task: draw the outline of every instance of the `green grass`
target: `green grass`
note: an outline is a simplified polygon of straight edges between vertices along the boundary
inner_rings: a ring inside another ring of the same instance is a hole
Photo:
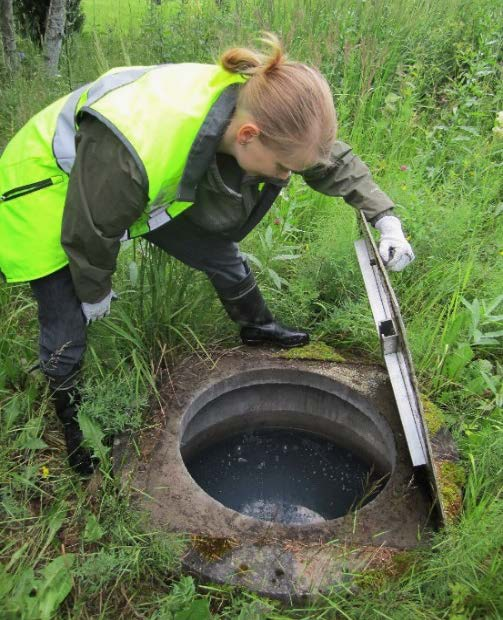
[[[129,32],[137,30],[141,25],[141,21],[148,9],[148,4],[147,0],[116,0],[112,1],[104,0],[82,0],[82,7],[85,14],[85,32],[104,31],[114,30],[126,34]]]
[[[501,9],[497,0],[377,0],[369,2],[333,0],[200,0],[193,2],[163,1],[160,8],[145,0],[83,0],[87,18],[83,32],[65,43],[59,77],[48,79],[40,56],[25,40],[18,43],[27,56],[18,76],[1,75],[0,146],[30,117],[60,95],[115,65],[187,61],[212,61],[226,45],[251,42],[261,29],[281,33],[291,57],[318,64],[330,80],[338,111],[341,134],[370,165],[381,186],[393,197],[417,256],[415,264],[391,278],[400,302],[423,394],[440,409],[457,442],[467,477],[463,512],[458,523],[438,533],[432,545],[404,558],[402,563],[358,576],[358,589],[337,590],[303,610],[285,608],[236,589],[196,584],[192,578],[175,576],[184,541],[142,529],[142,519],[105,466],[102,488],[86,490],[67,468],[61,435],[39,371],[28,372],[37,362],[36,307],[25,284],[0,288],[0,559],[0,617],[40,618],[42,609],[70,618],[208,618],[208,608],[216,619],[291,618],[495,619],[503,616],[502,557],[503,380],[501,366],[501,284],[503,280],[501,168],[503,144],[492,131],[498,111],[503,109],[501,86]],[[151,426],[148,403],[156,399],[156,386],[162,372],[190,354],[208,358],[216,347],[236,345],[237,336],[205,278],[143,244],[124,247],[113,286],[122,293],[109,319],[92,326],[86,360],[86,403],[83,409],[96,445],[106,453],[99,432],[140,431]],[[378,360],[379,346],[352,245],[358,234],[355,215],[343,202],[317,196],[298,180],[291,185],[263,223],[242,244],[275,314],[287,323],[308,327],[312,334],[343,353],[346,349]]]

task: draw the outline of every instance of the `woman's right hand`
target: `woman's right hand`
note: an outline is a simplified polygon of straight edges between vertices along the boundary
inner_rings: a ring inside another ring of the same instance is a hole
[[[88,325],[92,322],[101,319],[110,314],[110,309],[111,301],[118,298],[118,296],[112,289],[107,296],[99,302],[91,303],[82,302],[81,307],[86,320],[86,325]]]

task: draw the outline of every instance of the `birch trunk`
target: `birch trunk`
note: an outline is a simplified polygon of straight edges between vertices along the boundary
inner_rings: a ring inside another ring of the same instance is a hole
[[[48,13],[46,29],[44,38],[43,51],[44,57],[50,72],[56,74],[58,70],[59,60],[64,33],[66,17],[66,0],[51,0]]]
[[[18,63],[18,57],[16,49],[16,43],[13,14],[12,0],[0,0],[0,24],[3,43],[3,49],[5,62],[6,66],[10,71],[14,71],[17,67]]]

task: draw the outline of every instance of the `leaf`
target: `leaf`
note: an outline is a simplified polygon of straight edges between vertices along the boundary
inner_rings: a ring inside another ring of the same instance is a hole
[[[249,603],[245,603],[242,607],[239,615],[236,620],[267,620],[267,618],[272,617],[272,613],[274,610],[273,606],[268,603],[264,601],[258,601],[256,600]]]
[[[33,569],[30,567],[23,570],[20,574],[16,572],[15,579],[15,587],[10,596],[10,602],[11,608],[19,610],[19,616],[13,616],[25,618],[28,620],[38,618],[34,613],[37,602],[36,596],[40,583],[35,577]]]
[[[5,597],[9,591],[13,588],[15,581],[13,576],[8,574],[5,566],[0,563],[0,600],[5,600]]]
[[[86,444],[92,448],[94,452],[100,459],[103,464],[106,460],[109,449],[103,443],[104,434],[101,429],[100,426],[87,415],[80,410],[78,416],[79,425],[82,431]]]
[[[493,365],[489,360],[485,359],[478,359],[476,363],[477,366],[480,371],[483,372],[491,373],[493,370]]]
[[[33,446],[37,446],[40,433],[42,424],[40,418],[34,418],[32,417],[26,421],[21,433],[16,437],[15,442],[16,447],[21,449],[30,447],[34,439]]]
[[[282,286],[281,278],[280,277],[273,269],[269,268],[267,270],[276,287],[280,290],[281,290]]]
[[[485,332],[484,336],[487,338],[501,338],[502,335],[503,337],[503,329],[499,329],[498,331],[494,332]]]
[[[4,566],[5,570],[8,570],[18,562],[18,560],[26,554],[26,551],[30,544],[29,542],[25,542],[22,546],[18,548],[15,552],[10,555],[8,564]]]
[[[239,616],[238,615],[237,620],[263,620],[264,616],[259,612],[248,608],[248,606],[245,608],[241,609]]]
[[[482,335],[482,337],[477,340],[474,344],[481,345],[481,346],[488,345],[498,345],[499,341],[495,339],[487,337],[487,335]]]
[[[474,299],[471,305],[472,319],[474,325],[477,326],[480,322],[480,303],[478,299]]]
[[[499,345],[499,340],[503,335],[503,330],[492,331],[483,333],[476,329],[473,336],[474,344],[481,345]]]
[[[187,609],[175,613],[175,620],[211,620],[211,614],[209,608],[209,602],[205,599],[199,599],[193,601]]]
[[[400,96],[394,93],[389,93],[385,98],[385,100],[384,100],[386,104],[393,104],[400,100],[401,98]]]
[[[101,539],[104,534],[104,531],[93,513],[90,513],[87,519],[83,535],[83,537],[86,542],[95,542],[100,539]]]
[[[446,359],[444,369],[446,374],[450,379],[455,380],[460,379],[461,372],[472,359],[473,359],[474,355],[472,348],[466,343],[461,343]]]
[[[57,558],[44,567],[41,575],[43,579],[37,595],[38,602],[39,616],[41,620],[49,620],[72,589],[72,578],[70,570],[73,563],[74,558],[73,554],[67,554]]]
[[[483,376],[479,375],[469,381],[464,387],[465,391],[471,394],[481,395],[486,388],[486,384],[485,380]]]
[[[137,282],[138,278],[138,266],[136,262],[137,261],[131,261],[128,266],[129,270],[129,278],[132,285],[135,286]]]
[[[481,77],[494,74],[494,70],[492,69],[481,69],[475,73],[476,76]]]
[[[15,423],[19,416],[23,413],[23,409],[19,401],[19,398],[14,397],[5,405],[2,424],[2,431],[9,431]]]
[[[266,230],[265,237],[265,241],[266,245],[268,248],[272,247],[273,239],[273,234],[272,227],[269,225]]]
[[[194,580],[191,576],[182,576],[179,581],[174,584],[171,590],[170,595],[175,599],[179,601],[185,599],[191,599],[195,597],[196,591]],[[178,604],[178,609],[180,606]]]
[[[471,138],[468,136],[464,135],[460,135],[453,138],[452,139],[453,142],[462,142],[471,141]]]
[[[497,392],[497,386],[495,381],[495,377],[486,373],[482,371],[481,373],[484,378],[485,381],[488,388],[494,394],[498,393]]]
[[[30,449],[34,450],[47,448],[48,446],[47,445],[41,438],[37,437],[30,437],[26,439],[26,441],[19,447],[26,449]]]
[[[459,340],[459,336],[467,325],[469,317],[466,311],[463,311],[455,316],[454,320],[450,323],[446,329],[442,339],[444,344],[449,345],[453,345]]]
[[[480,344],[480,341],[483,336],[482,332],[478,329],[474,329],[473,332],[472,337],[474,344]]]
[[[50,544],[59,530],[60,530],[67,515],[67,508],[64,502],[52,505],[48,517],[48,531],[46,540],[37,558],[37,562],[42,557],[45,550]]]
[[[503,315],[494,315],[487,313],[486,314],[486,318],[488,318],[490,323],[498,323],[502,321],[503,321]]]
[[[250,253],[241,252],[241,253],[245,259],[246,260],[251,262],[261,270],[263,269],[263,266],[260,260],[254,255]]]
[[[460,130],[461,129],[466,132],[476,136],[480,136],[480,134],[477,129],[471,126],[460,126]]]
[[[289,254],[281,254],[283,255],[278,255],[273,257],[273,260],[285,261],[286,260],[293,260],[297,259],[301,257],[301,255]]]
[[[487,306],[486,314],[491,314],[493,310],[497,308],[503,301],[503,295],[500,295],[497,297],[489,303],[488,308]],[[500,205],[501,207],[503,211],[503,203]]]

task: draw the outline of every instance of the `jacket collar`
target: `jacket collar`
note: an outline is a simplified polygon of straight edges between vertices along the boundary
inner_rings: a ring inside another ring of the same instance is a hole
[[[195,202],[196,189],[215,156],[219,144],[228,126],[235,109],[239,90],[240,84],[231,84],[221,94],[208,113],[192,145],[187,159],[182,177],[177,190],[176,200],[184,202]]]

